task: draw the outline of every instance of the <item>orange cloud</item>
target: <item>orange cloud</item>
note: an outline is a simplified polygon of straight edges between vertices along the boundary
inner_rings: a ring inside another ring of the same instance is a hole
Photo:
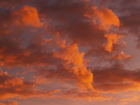
[[[117,44],[119,41],[119,40],[122,36],[123,35],[113,34],[115,33],[111,33],[109,34],[105,34],[104,36],[107,40],[107,42],[105,46],[105,50],[111,53],[113,50],[113,45]]]
[[[2,98],[6,98],[18,96],[23,96],[25,95],[26,97],[27,93],[29,95],[33,93],[34,91],[34,84],[30,83],[27,82],[27,83],[23,81],[23,78],[19,78],[11,76],[6,72],[2,72],[1,70],[0,75],[1,80],[0,83],[0,91],[1,89],[0,93],[0,97]]]
[[[86,66],[83,56],[84,56],[84,54],[79,52],[77,44],[73,44],[66,46],[65,44],[64,48],[61,48],[63,49],[57,52],[55,52],[55,56],[58,58],[63,59],[65,61],[64,65],[64,69],[65,67],[67,71],[68,69],[68,72],[72,73],[75,77],[75,80],[78,85],[83,88],[86,88],[93,89],[92,85],[93,81],[93,75],[90,71],[90,70],[87,69]],[[72,76],[71,80],[73,78]]]
[[[23,25],[27,25],[35,27],[39,27],[42,26],[43,23],[40,22],[40,20],[38,12],[36,8],[29,6],[23,6],[25,7],[21,8],[20,9],[13,12],[14,17],[16,17],[15,22],[17,24]]]
[[[61,96],[79,98],[100,98],[100,94],[96,94],[99,92],[113,92],[131,90],[135,89],[139,90],[139,71],[130,71],[123,68],[118,67],[106,68],[106,67],[99,69],[99,70],[93,67],[97,65],[102,66],[101,61],[103,61],[103,65],[107,64],[112,67],[112,62],[119,62],[119,60],[131,58],[131,56],[122,52],[114,56],[115,60],[109,56],[114,50],[116,45],[119,43],[119,39],[122,38],[122,35],[116,33],[110,32],[113,26],[117,27],[119,31],[120,23],[119,17],[110,9],[102,7],[98,7],[86,1],[89,1],[87,0],[67,0],[61,0],[61,2],[57,2],[57,0],[41,0],[37,1],[13,0],[8,0],[1,4],[3,9],[0,9],[0,66],[8,68],[19,67],[19,66],[28,69],[24,72],[28,72],[32,71],[31,77],[36,77],[32,80],[39,80],[36,82],[23,81],[26,77],[26,73],[24,77],[16,77],[4,72],[0,72],[0,98],[24,97],[43,96],[52,96],[57,97]],[[42,88],[51,86],[48,82],[53,84],[52,87],[56,89],[56,91],[50,90],[48,88],[44,90],[37,90],[38,86],[42,86]],[[45,86],[43,87],[41,83],[38,83],[38,81],[43,81]],[[12,8],[11,8],[7,5],[12,5]],[[68,84],[68,88],[64,87]],[[44,27],[45,24],[48,27]],[[102,56],[106,56],[103,59]],[[97,58],[98,62],[95,62]],[[86,63],[88,59],[89,63]],[[28,68],[34,68],[32,70]],[[43,79],[46,81],[44,83]],[[40,20],[43,19],[43,22]],[[105,46],[102,45],[105,43]],[[6,5],[7,7],[3,7]],[[91,71],[93,68],[93,72]]]
[[[20,77],[15,77],[10,75],[6,72],[0,71],[0,98],[2,99],[6,98],[21,97],[33,97],[46,96],[50,95],[51,97],[51,94],[55,93],[57,91],[39,90],[38,90],[34,87],[38,84],[31,82],[22,80],[24,79]]]
[[[72,44],[69,44],[63,43],[65,41],[62,41],[62,43],[55,41],[55,42],[53,40],[53,44],[56,42],[60,44],[58,50],[54,51],[53,54],[53,58],[57,59],[47,68],[43,68],[42,71],[41,69],[39,74],[38,72],[39,77],[46,78],[46,79],[59,81],[61,84],[61,82],[70,83],[70,84],[72,83],[74,87],[77,87],[78,85],[79,89],[85,89],[93,90],[93,85],[92,87],[93,79],[93,75],[89,68],[88,70],[87,68],[86,61],[84,58],[84,53],[82,53],[80,52],[77,44],[76,43]],[[57,77],[57,80],[56,79]]]
[[[132,56],[128,54],[124,54],[126,53],[122,51],[123,52],[121,52],[115,56],[113,57],[116,59],[120,60],[127,59],[127,60],[131,58],[132,58]]]
[[[111,9],[105,8],[102,7],[102,8],[97,9],[95,13],[97,14],[95,15],[99,18],[96,19],[99,19],[101,23],[100,25],[101,25],[103,29],[108,29],[106,30],[110,29],[111,26],[114,26],[119,27],[120,25],[120,21],[118,17],[116,15]]]

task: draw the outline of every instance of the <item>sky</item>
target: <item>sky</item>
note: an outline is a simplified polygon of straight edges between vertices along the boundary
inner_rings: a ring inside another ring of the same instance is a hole
[[[140,101],[140,31],[140,0],[0,0],[0,105],[139,105]]]

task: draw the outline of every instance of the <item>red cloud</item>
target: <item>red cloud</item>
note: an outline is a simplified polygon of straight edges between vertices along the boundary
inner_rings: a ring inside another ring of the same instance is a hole
[[[132,57],[126,54],[118,48],[118,49],[114,51],[115,47],[120,47],[118,43],[119,43],[121,36],[121,32],[119,28],[121,28],[121,22],[122,20],[125,25],[130,27],[130,23],[127,23],[129,19],[134,20],[136,18],[128,17],[130,19],[121,18],[121,21],[120,21],[118,16],[110,9],[106,7],[98,7],[94,4],[86,0],[60,0],[58,3],[58,0],[44,0],[34,1],[30,0],[26,1],[9,0],[5,1],[2,0],[0,5],[1,9],[0,10],[0,66],[8,68],[18,67],[22,67],[26,68],[26,72],[32,72],[31,77],[36,77],[31,79],[37,82],[24,81],[24,79],[20,77],[12,76],[6,72],[0,72],[0,98],[24,97],[43,96],[68,97],[85,98],[90,97],[99,98],[101,94],[99,93],[109,92],[113,92],[130,90],[139,89],[139,71],[130,71],[119,66],[112,66],[113,63],[120,62],[121,59],[126,59]],[[56,91],[53,91],[53,89],[37,90],[38,86],[42,86],[42,88],[49,85],[48,82],[52,83]],[[106,67],[97,70],[96,65],[103,66],[107,64],[112,68]],[[41,81],[45,79],[45,85],[44,87],[37,81]],[[59,87],[66,85],[70,86],[68,88],[64,87],[60,89]],[[26,74],[22,77],[26,78],[28,76]],[[28,68],[34,68],[32,70]],[[134,24],[137,26],[139,24]],[[93,68],[93,72],[91,71]]]
[[[20,9],[13,12],[13,16],[15,17],[15,23],[21,25],[26,25],[35,27],[39,27],[42,26],[43,23],[40,22],[39,15],[37,9],[33,7],[29,6],[23,6],[25,7],[21,8]]]

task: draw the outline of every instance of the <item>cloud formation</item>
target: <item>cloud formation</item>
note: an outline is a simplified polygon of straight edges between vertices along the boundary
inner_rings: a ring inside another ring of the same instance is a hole
[[[13,15],[14,18],[15,16],[15,22],[13,22],[20,25],[23,24],[21,25],[26,25],[35,27],[39,27],[42,26],[43,23],[41,23],[39,18],[37,9],[33,7],[29,6],[25,6],[23,7],[18,10],[13,11],[12,15]]]
[[[120,1],[121,0],[115,1],[110,0],[106,3],[100,3],[99,1],[85,0],[41,0],[37,1],[31,0],[26,1],[24,0],[0,0],[0,67],[5,68],[7,72],[1,71],[0,74],[0,98],[5,99],[19,97],[47,97],[45,96],[56,97],[91,98],[92,99],[101,98],[105,99],[105,93],[113,93],[134,90],[139,90],[140,86],[139,74],[139,70],[124,68],[127,64],[126,60],[130,60],[134,58],[129,53],[128,49],[125,49],[123,42],[128,41],[124,38],[128,37],[127,32],[132,32],[132,37],[137,37],[139,40],[139,34],[137,34],[139,29],[139,14],[137,15],[139,8],[140,7],[132,5],[133,9],[129,8],[130,4],[133,0],[129,0],[125,6],[126,0]],[[18,103],[0,103],[3,105],[15,105]],[[17,67],[24,68],[24,73],[19,69],[17,74]],[[121,4],[118,9],[114,4]],[[123,15],[122,9],[126,9]],[[10,75],[11,71],[14,75]],[[19,72],[23,75],[18,75]],[[128,13],[127,13],[129,9],[131,11]],[[135,0],[138,4],[139,1]],[[113,65],[118,64],[120,65]]]
[[[105,92],[109,91],[112,92],[126,91],[135,90],[139,90],[140,87],[139,82],[140,82],[139,79],[139,74],[140,70],[129,70],[125,69],[120,65],[115,65],[109,68],[101,68],[93,70],[94,78],[94,87],[98,90]]]
[[[23,77],[15,77],[11,75],[10,75],[6,72],[0,71],[0,98],[3,99],[7,98],[22,97],[34,97],[47,96],[52,94],[56,92],[55,91],[43,90],[39,90],[34,87],[37,85],[35,82],[24,81]]]

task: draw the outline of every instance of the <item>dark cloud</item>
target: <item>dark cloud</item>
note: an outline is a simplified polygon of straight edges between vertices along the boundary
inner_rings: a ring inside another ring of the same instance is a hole
[[[114,65],[114,66],[106,68],[102,68],[93,70],[94,78],[94,82],[93,87],[94,85],[95,89],[100,90],[104,92],[108,91],[113,92],[124,91],[135,90],[139,90],[139,85],[140,81],[139,77],[140,73],[140,70],[132,70],[124,69],[124,67],[120,65]]]
[[[20,66],[25,67],[27,72],[32,72],[32,76],[37,82],[26,81],[22,78],[10,75],[4,72],[0,72],[0,97],[3,98],[15,97],[48,96],[65,96],[85,98],[88,97],[100,97],[98,93],[100,90],[104,92],[111,91],[123,91],[131,89],[139,89],[139,71],[131,71],[127,70],[120,66],[114,66],[110,68],[105,67],[100,69],[94,67],[90,69],[88,67],[98,63],[91,58],[95,58],[94,57],[105,63],[111,59],[113,63],[115,62],[119,62],[118,59],[122,59],[130,57],[130,56],[123,52],[118,54],[121,48],[120,41],[121,36],[118,31],[122,28],[134,30],[139,26],[139,20],[135,11],[135,15],[131,16],[133,14],[125,15],[120,15],[120,21],[116,14],[110,9],[106,7],[101,6],[97,7],[93,2],[85,0],[41,0],[37,1],[31,0],[26,1],[24,0],[19,1],[17,0],[0,0],[0,42],[0,66],[8,68],[11,68]],[[48,85],[46,82],[50,81],[54,84],[58,83],[59,85],[68,84],[71,86],[65,92],[65,89],[60,89],[56,86],[55,88],[59,91],[49,91],[49,89],[43,90],[39,90],[35,89],[42,83],[36,83],[40,80],[37,79],[45,80],[44,84]],[[120,13],[120,10],[116,10],[115,7],[113,8],[116,13]],[[34,70],[29,69],[31,66]],[[111,66],[112,62],[108,65]],[[90,71],[94,68],[93,72]],[[132,1],[129,1],[128,5]],[[135,8],[136,12],[138,10]],[[26,74],[24,76],[26,79]]]

